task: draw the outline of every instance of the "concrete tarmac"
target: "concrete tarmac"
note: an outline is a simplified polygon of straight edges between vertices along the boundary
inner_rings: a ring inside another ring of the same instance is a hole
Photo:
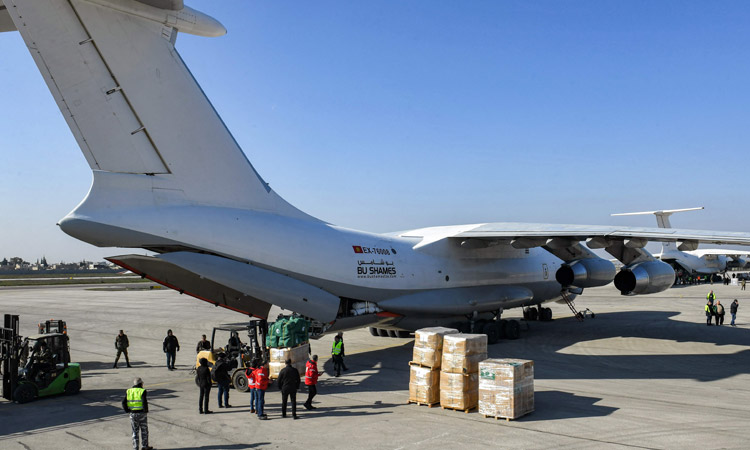
[[[151,445],[159,449],[212,449],[287,448],[323,449],[542,448],[747,448],[746,427],[750,419],[750,294],[735,286],[705,285],[675,288],[649,296],[623,297],[611,286],[588,290],[575,301],[580,309],[593,309],[597,318],[578,323],[566,305],[551,304],[556,320],[548,323],[531,322],[518,341],[503,341],[490,347],[490,356],[531,359],[535,361],[536,412],[515,421],[497,421],[481,415],[406,404],[413,339],[372,337],[366,329],[345,333],[348,371],[340,378],[333,377],[330,358],[331,335],[311,343],[327,373],[321,377],[313,412],[300,407],[307,393],[298,393],[300,421],[280,417],[280,394],[274,385],[266,394],[267,421],[260,421],[249,413],[249,394],[230,391],[231,409],[218,409],[213,388],[211,400],[212,415],[198,415],[198,393],[191,373],[197,340],[216,324],[241,321],[244,316],[165,289],[127,290],[80,286],[0,289],[0,313],[20,314],[23,335],[34,334],[37,322],[52,318],[67,320],[73,359],[83,366],[83,389],[77,396],[48,398],[22,405],[0,400],[0,449],[131,449],[129,418],[121,409],[121,401],[134,376],[143,378],[149,392]],[[703,309],[709,289],[713,289],[728,312],[724,327],[706,326]],[[132,369],[113,369],[114,339],[120,328],[129,336]],[[181,342],[176,371],[168,371],[161,343],[170,328]],[[737,327],[729,327],[729,303],[736,297],[740,302]],[[510,310],[505,317],[520,317],[520,310]]]

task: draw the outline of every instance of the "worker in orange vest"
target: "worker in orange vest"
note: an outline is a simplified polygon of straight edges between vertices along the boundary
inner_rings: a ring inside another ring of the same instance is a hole
[[[264,412],[264,402],[265,392],[268,386],[269,380],[268,363],[259,363],[257,368],[253,372],[253,377],[255,381],[256,388],[255,401],[255,406],[254,408],[257,413],[259,419],[266,420],[267,416]]]
[[[251,365],[252,366],[247,368],[245,373],[248,380],[248,388],[251,393],[250,407],[251,407],[250,413],[256,413],[255,407],[257,391],[257,383],[255,377],[255,368],[257,370],[258,362],[254,360]]]
[[[317,382],[319,375],[317,365],[318,355],[314,355],[306,362],[305,383],[308,389],[308,397],[306,401],[303,405],[308,410],[316,409],[316,407],[312,406],[312,401],[317,393]]]

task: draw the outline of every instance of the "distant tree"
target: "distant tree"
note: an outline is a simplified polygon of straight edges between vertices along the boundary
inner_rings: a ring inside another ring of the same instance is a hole
[[[9,265],[9,263],[7,259],[8,258],[4,258],[2,259],[4,260],[0,261],[0,266],[5,266]]]
[[[41,260],[41,265],[46,268],[48,267],[48,264],[45,256],[43,256]]]
[[[22,258],[18,257],[12,257],[10,260],[10,264],[12,265],[23,264],[24,262],[24,260]]]

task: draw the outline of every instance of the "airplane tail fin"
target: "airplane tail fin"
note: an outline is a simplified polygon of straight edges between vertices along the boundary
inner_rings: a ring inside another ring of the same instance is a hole
[[[141,193],[130,198],[144,198],[143,192],[170,192],[167,197],[178,198],[193,204],[258,210],[283,215],[310,218],[277,195],[254,169],[186,66],[174,46],[178,31],[205,36],[221,36],[227,31],[213,18],[183,5],[181,0],[3,0],[7,12],[21,34],[95,176],[95,185],[89,195],[107,195],[106,185],[124,186]]]
[[[693,208],[677,209],[669,210],[647,211],[642,212],[622,213],[611,214],[611,216],[647,215],[652,214],[656,216],[657,224],[659,228],[672,228],[669,218],[673,213],[700,210],[704,209],[704,207],[695,207]],[[676,249],[675,242],[664,242],[662,245],[662,253]]]

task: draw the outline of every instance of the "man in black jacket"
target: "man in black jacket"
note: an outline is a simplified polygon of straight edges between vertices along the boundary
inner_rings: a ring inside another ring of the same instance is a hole
[[[211,350],[211,342],[207,340],[207,338],[205,334],[204,334],[201,339],[198,343],[196,347],[196,353],[200,353],[202,351],[207,350]]]
[[[113,368],[117,368],[117,364],[120,358],[121,354],[124,354],[126,365],[129,369],[131,366],[129,360],[128,352],[129,342],[128,338],[126,334],[124,334],[124,330],[120,330],[118,335],[115,340],[115,347],[117,351],[116,358],[114,363]]]
[[[169,370],[174,370],[174,366],[176,357],[176,352],[180,350],[179,342],[174,334],[170,328],[163,342],[163,350],[167,356],[167,366]]]
[[[730,306],[730,313],[732,318],[730,326],[736,326],[735,323],[736,316],[738,308],[738,300],[736,299],[735,298],[733,302]]]
[[[223,409],[224,405],[229,409],[231,406],[228,401],[229,397],[229,389],[231,382],[231,378],[229,374],[229,370],[230,366],[228,361],[225,359],[227,355],[223,352],[218,354],[219,358],[214,366],[213,374],[214,378],[218,385],[218,407]],[[223,398],[223,405],[222,402],[222,396]]]
[[[300,382],[300,376],[298,370],[291,365],[291,359],[287,359],[285,362],[285,368],[280,371],[278,377],[277,382],[282,394],[282,417],[286,417],[287,405],[287,401],[291,396],[291,405],[292,415],[294,419],[298,418],[296,411],[296,393],[299,388]]]
[[[210,414],[213,412],[208,409],[210,392],[212,384],[210,370],[208,366],[208,360],[205,358],[201,358],[199,362],[200,364],[196,371],[196,380],[200,390],[199,401],[199,414]]]

